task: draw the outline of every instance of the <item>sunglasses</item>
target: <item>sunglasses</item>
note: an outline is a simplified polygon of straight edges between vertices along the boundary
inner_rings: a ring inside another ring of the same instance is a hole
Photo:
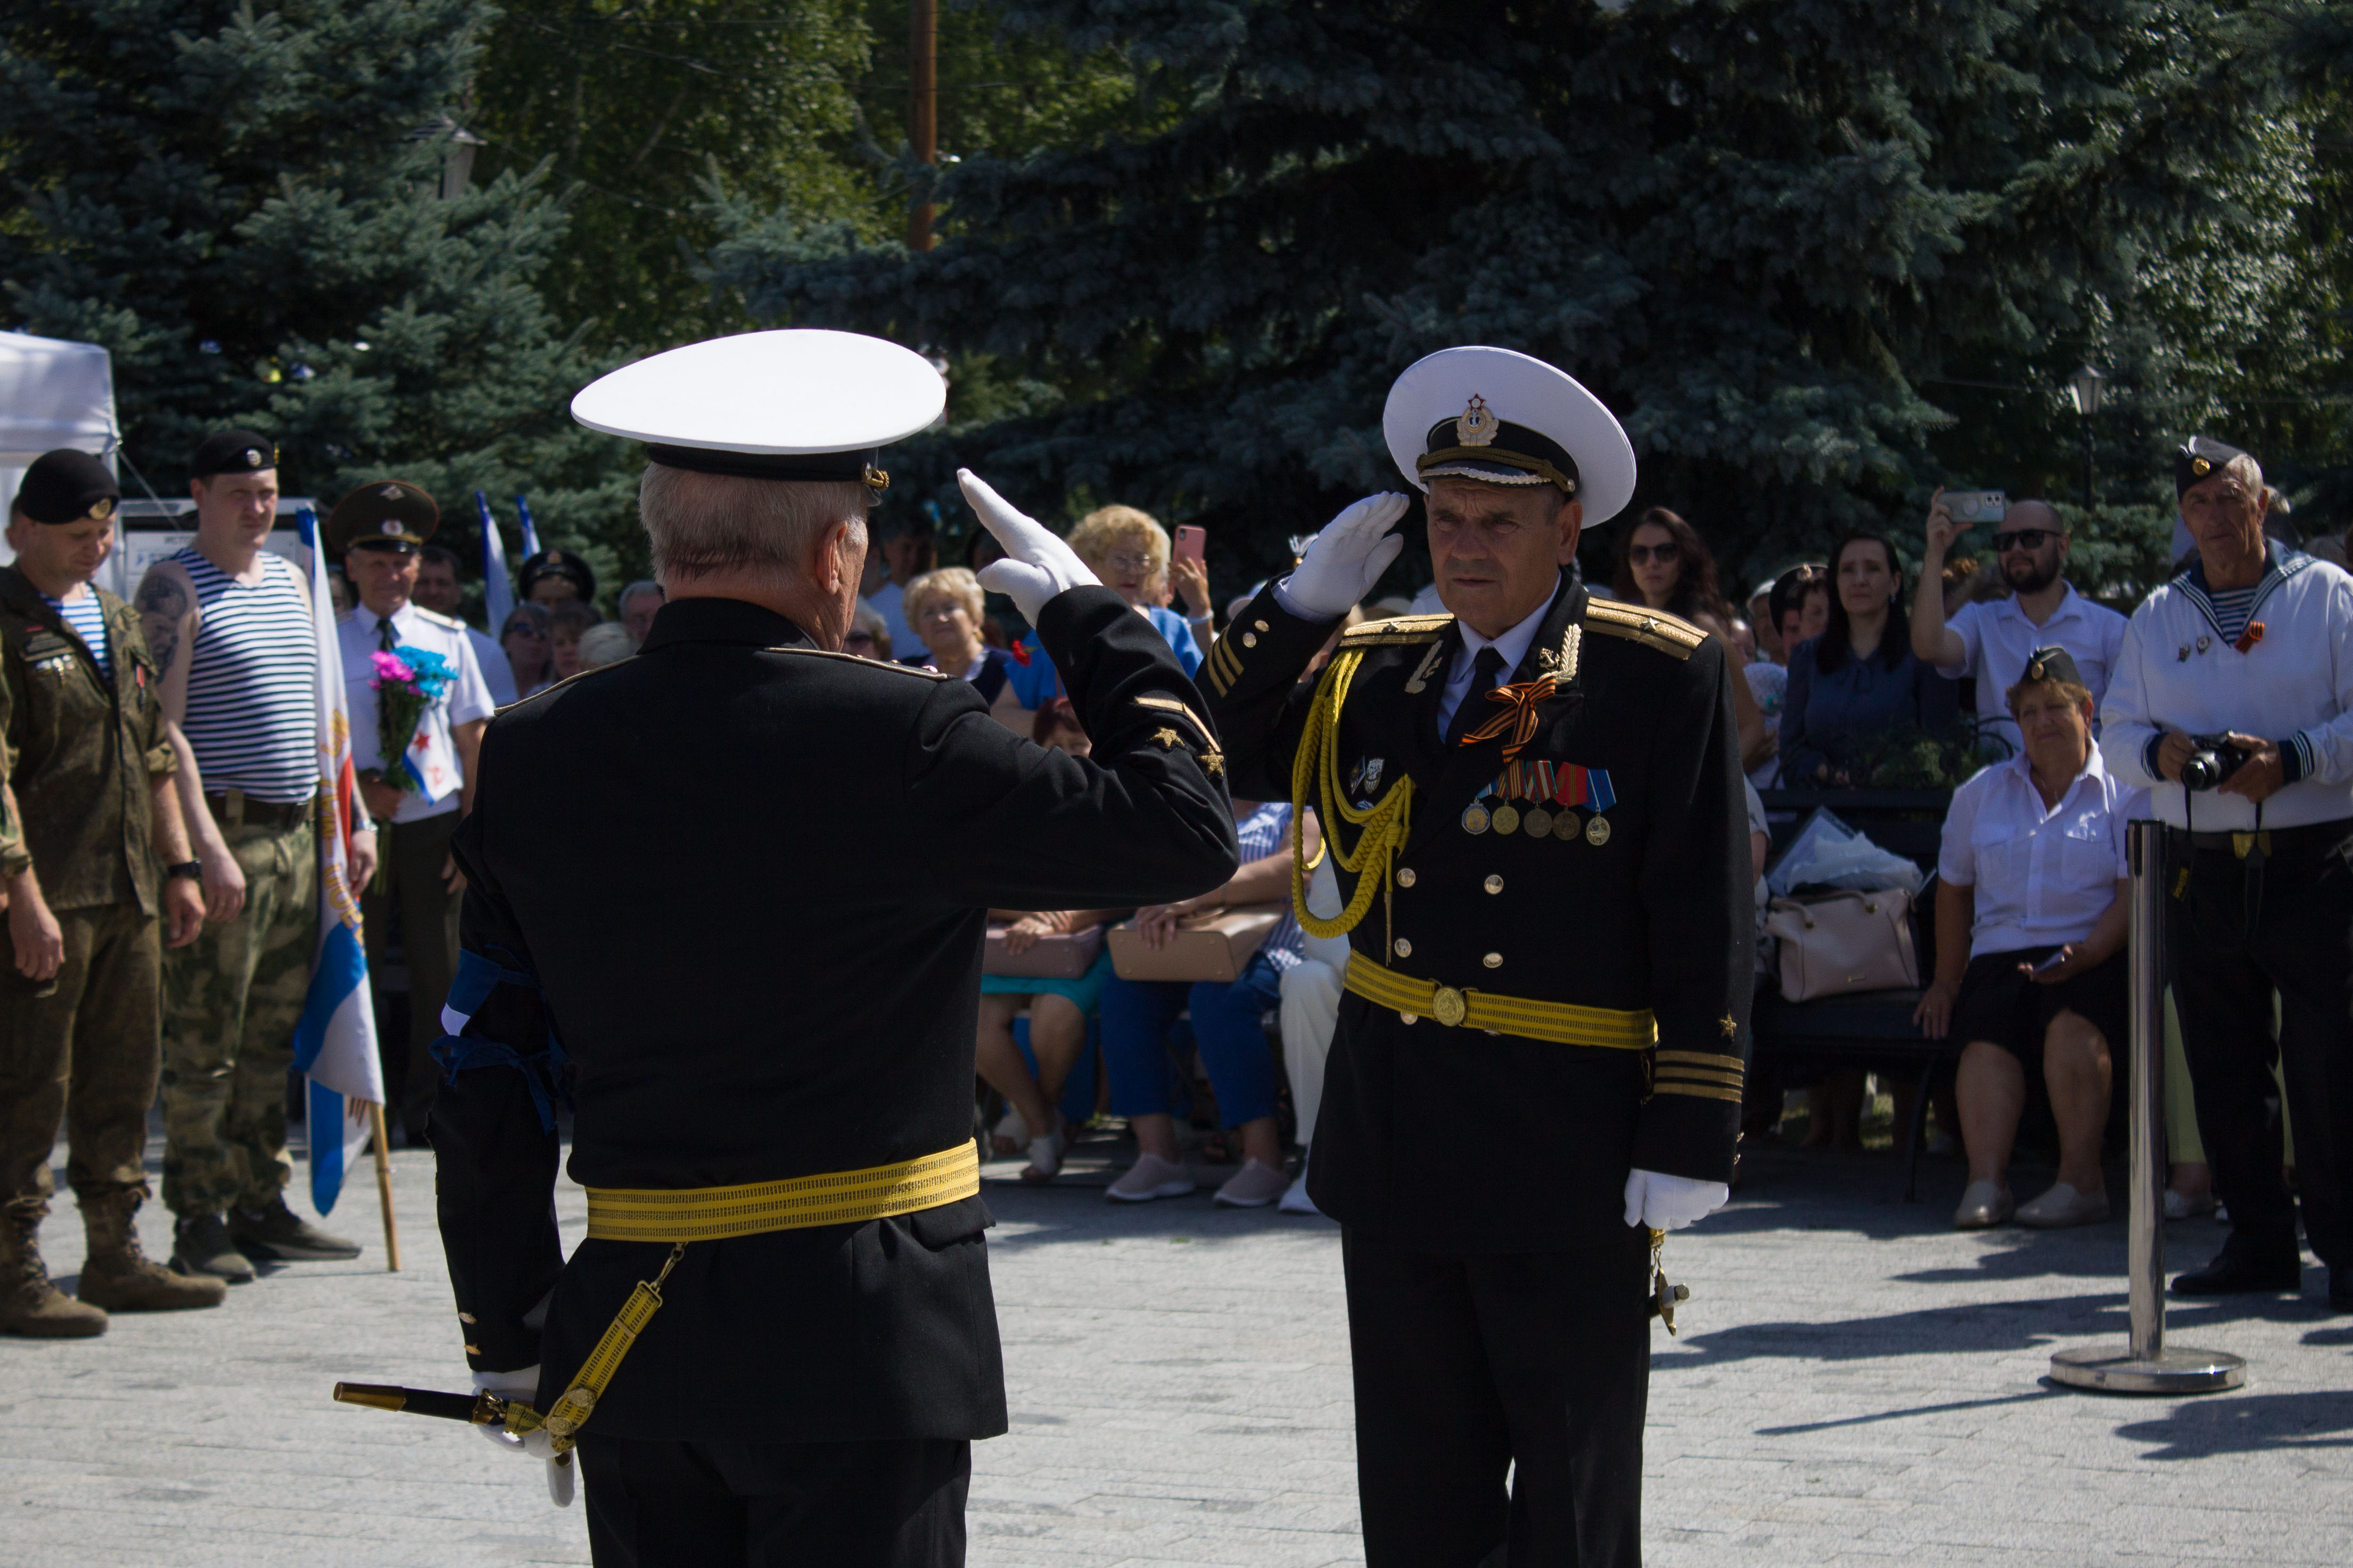
[[[1999,532],[1994,535],[1993,542],[1997,552],[2005,553],[2014,549],[2038,550],[2048,541],[2057,536],[2053,531],[2039,529],[2023,529]]]
[[[518,621],[508,626],[501,631],[501,637],[520,635],[536,639],[543,640],[548,635],[528,621]]]
[[[1680,548],[1676,542],[1671,541],[1658,545],[1633,544],[1630,546],[1628,553],[1630,562],[1637,565],[1649,563],[1670,564],[1679,561]]]

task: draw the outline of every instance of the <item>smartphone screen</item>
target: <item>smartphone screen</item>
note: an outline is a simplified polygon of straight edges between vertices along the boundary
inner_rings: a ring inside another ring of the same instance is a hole
[[[1179,525],[1175,531],[1174,548],[1176,555],[1198,562],[1203,560],[1206,543],[1206,530],[1200,527],[1190,525]]]

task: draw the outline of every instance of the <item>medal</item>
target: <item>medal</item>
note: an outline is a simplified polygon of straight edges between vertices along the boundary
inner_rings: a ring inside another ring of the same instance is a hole
[[[1498,833],[1509,834],[1518,830],[1522,816],[1515,806],[1505,803],[1494,809],[1492,815],[1492,824]]]
[[[1556,816],[1553,825],[1553,836],[1562,842],[1573,842],[1579,834],[1580,822],[1573,811],[1562,810]]]
[[[1611,829],[1606,818],[1597,814],[1587,822],[1585,828],[1585,837],[1588,842],[1597,847],[1607,844],[1611,837]]]
[[[1541,838],[1548,837],[1553,832],[1554,823],[1552,813],[1538,805],[1526,813],[1524,821],[1525,830],[1530,837]]]
[[[1476,836],[1487,832],[1490,826],[1490,814],[1484,806],[1475,802],[1463,812],[1461,822],[1466,833]]]

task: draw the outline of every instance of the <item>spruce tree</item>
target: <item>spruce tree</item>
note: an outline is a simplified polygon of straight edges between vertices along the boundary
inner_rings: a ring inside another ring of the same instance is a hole
[[[2232,17],[2180,0],[1940,0],[1896,8],[1861,0],[1639,0],[1621,12],[1582,4],[1240,3],[1236,0],[1029,0],[1004,11],[1010,32],[1125,51],[1143,102],[1169,111],[1157,129],[1025,158],[968,158],[942,175],[944,244],[925,256],[840,242],[786,222],[748,223],[713,263],[765,320],[859,326],[982,363],[1027,389],[1026,407],[957,426],[927,460],[983,464],[1035,506],[1124,499],[1200,521],[1260,565],[1356,492],[1399,484],[1377,434],[1381,397],[1398,368],[1441,345],[1482,341],[1525,350],[1570,369],[1620,414],[1642,458],[1641,503],[1673,504],[1715,540],[1731,575],[1763,569],[1852,525],[1892,526],[1909,537],[1947,446],[2007,446],[2057,475],[2072,471],[2076,426],[2055,403],[2064,376],[2112,331],[2165,331],[2151,280],[2168,258],[2196,263],[2192,310],[2217,289],[2259,301],[2275,256],[2201,246],[2200,235],[2263,228],[2242,186],[2294,203],[2268,161],[2274,74],[2232,58]],[[1945,394],[1971,380],[2026,388],[2020,408],[1959,431]],[[2138,494],[2159,481],[2147,439],[2127,456]]]

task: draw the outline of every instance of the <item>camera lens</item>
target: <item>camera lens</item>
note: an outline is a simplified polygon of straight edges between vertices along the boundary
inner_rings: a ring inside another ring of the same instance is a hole
[[[2195,752],[2182,763],[2181,782],[2186,790],[2205,791],[2213,789],[2221,781],[2222,773],[2220,759],[2212,750],[2202,750]]]

